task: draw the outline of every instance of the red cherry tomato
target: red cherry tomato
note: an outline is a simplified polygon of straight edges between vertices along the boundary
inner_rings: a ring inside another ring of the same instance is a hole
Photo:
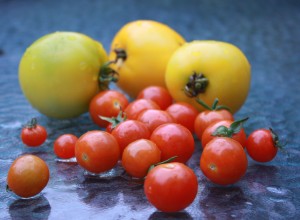
[[[161,153],[159,149],[154,142],[144,139],[140,139],[138,140],[133,142],[128,145],[124,150],[122,157],[122,165],[128,174],[134,177],[138,178],[142,178],[146,176],[149,168],[152,165],[159,163],[161,158]]]
[[[96,173],[96,174],[107,171],[113,168],[117,163],[119,159],[120,154],[120,150],[117,142],[115,138],[110,134],[106,132],[94,130],[95,131],[89,131],[84,134],[77,140],[75,148],[75,154],[78,164],[86,170],[92,173]]]
[[[158,86],[149,86],[144,89],[138,94],[137,99],[147,99],[155,102],[160,108],[160,109],[164,110],[173,103],[173,99],[169,92],[166,88]]]
[[[120,110],[124,110],[127,106],[129,102],[126,96],[122,93],[118,91],[112,90],[106,90],[99,93],[95,96],[93,98],[90,103],[89,108],[90,117],[91,117],[94,123],[101,127],[106,127],[109,123],[109,122],[100,118],[100,116],[109,117],[116,117],[118,114]]]
[[[268,162],[275,158],[277,152],[280,147],[277,134],[275,134],[273,130],[261,129],[257,129],[250,134],[247,141],[246,148],[249,155],[253,160],[260,162]]]
[[[193,134],[194,130],[194,122],[199,112],[193,105],[186,103],[182,102],[178,102],[171,105],[165,110],[175,119],[176,123],[180,124],[184,126],[189,129]]]
[[[177,212],[184,209],[190,205],[194,200],[197,194],[198,188],[198,183],[197,178],[195,174],[192,169],[181,163],[173,162],[159,165],[154,168],[150,171],[146,177],[144,185],[144,191],[146,196],[150,203],[158,209],[164,212]]]
[[[163,161],[175,156],[177,156],[174,161],[179,162],[185,163],[189,160],[192,155],[194,151],[194,145],[195,145],[193,136],[191,132],[185,127],[179,124],[173,123],[169,123],[161,125],[154,130],[151,135],[150,140],[154,142],[158,146],[161,151],[162,155],[162,159]]]
[[[209,142],[204,149],[201,156],[200,161],[200,167],[204,175],[210,180],[214,183],[222,185],[226,185],[233,184],[240,180],[242,176],[246,173],[248,163],[246,154],[243,148],[240,143],[235,140],[231,138],[225,137],[216,137]]]
[[[124,111],[128,119],[136,120],[137,119],[139,114],[143,111],[149,109],[160,109],[160,107],[154,102],[150,100],[144,99],[136,99],[127,106]]]
[[[75,146],[76,142],[78,139],[75,135],[69,134],[63,134],[56,139],[54,143],[54,153],[55,153],[57,157],[64,159],[69,159],[73,157],[75,157]]]
[[[34,117],[22,130],[21,132],[21,136],[22,142],[26,145],[30,147],[35,147],[39,146],[43,144],[47,138],[47,132],[45,128],[37,123],[37,121]]]

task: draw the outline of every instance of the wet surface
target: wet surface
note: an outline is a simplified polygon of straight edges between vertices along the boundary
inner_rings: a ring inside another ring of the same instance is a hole
[[[300,56],[300,28],[300,6],[299,1],[182,1],[158,1],[154,0],[150,2],[132,1],[54,1],[46,0],[42,1],[0,0],[0,167],[0,219],[149,219],[298,219],[300,215],[300,141],[299,132],[300,116],[299,112],[300,104],[300,74],[299,70]],[[34,40],[48,33],[60,30],[78,31],[86,34],[102,42],[107,51],[114,35],[119,28],[129,21],[143,18],[158,20],[171,26],[184,36],[188,41],[196,39],[212,39],[225,41],[235,44],[244,51],[252,66],[252,81],[250,93],[245,104],[235,117],[239,118],[250,116],[244,128],[248,134],[254,129],[262,127],[272,127],[287,144],[285,152],[280,152],[274,160],[266,164],[255,163],[249,158],[249,167],[243,179],[236,184],[226,187],[220,187],[208,182],[199,169],[200,145],[197,141],[197,149],[188,164],[197,173],[199,184],[199,191],[194,203],[182,212],[171,214],[161,213],[148,203],[143,193],[142,185],[138,182],[132,181],[116,166],[116,176],[101,179],[84,175],[84,171],[75,163],[64,163],[56,161],[53,152],[53,142],[60,134],[71,133],[79,136],[89,130],[98,129],[91,121],[88,114],[69,120],[53,120],[42,115],[32,108],[22,94],[18,82],[18,63],[24,51]],[[21,200],[5,191],[7,171],[14,158],[26,153],[30,153],[40,156],[49,164],[51,178],[47,186],[42,192],[41,196],[30,200]],[[48,129],[49,139],[39,148],[33,149],[25,147],[22,143],[19,136],[22,127],[31,117],[35,117]]]

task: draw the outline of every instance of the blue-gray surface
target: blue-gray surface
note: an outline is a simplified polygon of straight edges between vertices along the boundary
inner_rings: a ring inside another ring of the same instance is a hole
[[[0,167],[0,219],[28,219],[32,218],[51,219],[159,219],[163,218],[188,219],[299,219],[300,215],[300,137],[298,127],[300,123],[299,103],[300,99],[300,73],[299,69],[300,59],[300,1],[260,0],[245,1],[193,0],[182,1],[178,0],[125,1],[121,0],[102,1],[88,0],[65,1],[45,0],[0,0]],[[247,132],[260,127],[273,127],[287,143],[285,153],[279,153],[272,162],[265,164],[254,163],[250,158],[247,173],[241,181],[230,187],[219,187],[206,180],[199,168],[200,145],[188,164],[194,169],[198,176],[199,190],[196,200],[183,212],[167,215],[157,211],[146,201],[141,185],[133,183],[121,177],[104,180],[85,178],[82,169],[75,164],[56,163],[52,148],[53,140],[59,135],[65,133],[73,133],[79,136],[88,130],[97,128],[92,123],[87,113],[76,119],[62,121],[50,119],[40,114],[30,106],[22,94],[18,82],[18,63],[24,51],[33,41],[50,32],[67,30],[81,32],[101,41],[107,50],[115,33],[126,23],[138,19],[151,19],[165,23],[177,30],[189,41],[197,39],[211,39],[225,41],[235,44],[244,51],[252,66],[252,78],[250,94],[243,108],[237,113],[235,117],[251,116],[245,127]],[[49,164],[51,176],[48,186],[42,191],[42,196],[34,200],[20,200],[5,191],[6,177],[9,166],[16,157],[27,152],[41,156]],[[23,124],[33,117],[37,117],[41,124],[46,126],[50,136],[43,146],[34,150],[28,149],[21,143],[19,135]]]

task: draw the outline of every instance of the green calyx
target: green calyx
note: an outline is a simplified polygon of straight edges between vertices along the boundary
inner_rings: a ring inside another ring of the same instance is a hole
[[[211,107],[207,105],[204,101],[199,98],[196,99],[197,103],[198,103],[206,109],[208,110],[215,111],[216,111],[224,109],[229,111],[230,112],[231,112],[230,108],[224,105],[218,105],[219,99],[217,98],[216,97]]]
[[[116,117],[110,117],[100,116],[98,117],[110,123],[111,123],[111,129],[113,129],[119,124],[127,119],[127,117],[123,111],[121,109]]]
[[[37,125],[37,119],[36,118],[32,118],[24,127],[31,129],[36,127]]]
[[[232,123],[228,129],[226,126],[219,126],[212,134],[212,136],[223,137],[230,137],[230,138],[235,134],[236,134],[242,129],[243,125],[243,123],[249,119],[247,116],[246,118],[240,119],[242,120],[237,120]]]
[[[185,94],[189,97],[194,98],[192,97],[197,97],[199,93],[204,93],[209,82],[207,78],[201,73],[197,74],[199,73],[194,72],[193,75],[191,75],[187,84],[185,85],[184,90]]]
[[[287,145],[285,144],[287,143],[283,144],[279,141],[279,137],[277,133],[275,133],[275,131],[271,128],[268,129],[270,130],[272,137],[273,141],[275,146],[280,149],[283,150],[285,145]]]

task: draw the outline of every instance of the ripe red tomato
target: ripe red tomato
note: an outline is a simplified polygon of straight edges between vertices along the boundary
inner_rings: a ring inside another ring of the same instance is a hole
[[[84,134],[77,140],[75,148],[75,154],[78,164],[86,170],[92,173],[96,174],[107,171],[113,168],[117,163],[119,159],[120,154],[120,150],[117,142],[115,138],[109,133],[102,131],[95,130],[93,131],[89,131]]]
[[[126,146],[130,144],[130,143],[139,139],[149,139],[150,135],[150,131],[149,130],[145,124],[139,121],[135,120],[127,120],[123,122],[122,122],[115,127],[112,131],[111,134],[114,136],[118,143],[120,150],[120,157],[122,157],[123,152]]]
[[[201,156],[200,161],[200,167],[204,175],[210,180],[214,183],[222,185],[226,185],[233,184],[240,180],[242,176],[246,173],[248,163],[246,154],[243,148],[240,143],[235,140],[231,138],[225,137],[216,137],[209,142],[204,149]]]
[[[166,88],[159,86],[149,86],[144,89],[138,94],[137,99],[147,99],[155,102],[160,108],[160,109],[164,110],[173,103],[173,99],[169,92]]]
[[[57,157],[64,159],[69,159],[73,157],[75,157],[75,145],[78,139],[75,135],[71,134],[63,134],[56,139],[54,143],[54,153],[55,153]]]
[[[222,120],[210,124],[204,131],[201,138],[202,148],[205,148],[206,144],[211,140],[217,136],[213,136],[213,134],[219,126],[224,126],[228,128],[230,127],[230,125],[234,122],[231,120]],[[247,139],[246,134],[243,128],[241,128],[239,132],[232,135],[232,138],[237,141],[241,144],[243,148],[245,148]]]
[[[179,124],[173,123],[169,123],[161,125],[154,130],[151,135],[150,140],[154,142],[158,146],[161,151],[162,155],[162,161],[166,160],[172,157],[177,156],[173,161],[185,163],[189,160],[192,155],[194,151],[194,139],[192,133],[188,129],[183,126]]]
[[[47,165],[44,160],[36,156],[27,154],[29,155],[24,155],[17,158],[12,164],[8,172],[7,179],[7,184],[10,190],[14,192],[17,195],[24,198],[28,198],[36,195],[42,191],[46,186],[48,182],[49,178],[49,170]]]
[[[192,169],[181,163],[173,162],[159,165],[154,168],[150,171],[146,177],[144,185],[144,191],[146,196],[150,203],[158,209],[164,212],[176,212],[184,209],[190,205],[194,200],[197,194],[198,188],[198,183],[197,178],[195,174]]]
[[[95,96],[93,98],[90,103],[89,108],[90,117],[91,117],[94,123],[101,127],[106,127],[109,123],[109,122],[100,118],[100,116],[109,117],[116,117],[120,111],[120,110],[124,110],[127,106],[129,102],[126,96],[122,93],[118,91],[112,90],[106,90],[99,93]]]
[[[144,139],[140,139],[138,140],[133,142],[128,145],[124,150],[122,157],[122,165],[128,174],[132,176],[132,177],[141,178],[145,177],[151,165],[155,164],[160,162],[161,157],[161,153],[159,149],[154,142]]]
[[[250,134],[247,141],[246,148],[249,155],[253,160],[260,162],[268,162],[272,160],[276,155],[279,147],[280,148],[281,147],[279,143],[278,137],[271,128],[270,130],[267,129],[257,129]]]
[[[175,122],[172,116],[167,112],[163,110],[153,109],[147,109],[149,110],[145,110],[139,114],[137,120],[143,122],[148,128],[151,133],[159,126],[166,123],[170,123]]]
[[[175,119],[176,123],[180,124],[184,126],[189,129],[193,134],[194,130],[194,122],[199,112],[194,106],[188,103],[180,102],[170,105],[166,110],[174,119]]]
[[[136,99],[127,106],[124,111],[128,119],[136,120],[137,119],[139,114],[143,111],[149,109],[160,109],[160,107],[154,102],[150,100],[144,99]]]
[[[38,124],[36,118],[34,118],[22,129],[21,134],[21,136],[22,142],[26,145],[30,147],[35,147],[39,146],[44,143],[47,138],[47,133],[46,128]]]

